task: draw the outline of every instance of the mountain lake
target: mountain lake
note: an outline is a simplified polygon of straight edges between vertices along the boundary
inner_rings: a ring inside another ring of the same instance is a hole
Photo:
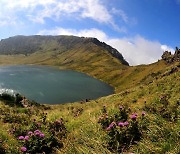
[[[70,102],[81,101],[87,99],[95,99],[100,97],[109,95],[114,93],[114,88],[107,84],[101,81],[89,76],[85,74],[74,71],[68,70],[61,70],[57,68],[53,67],[46,66],[24,65],[18,65],[14,66],[0,66],[0,93],[6,91],[10,93],[19,93],[29,99],[35,101],[39,103],[48,104],[58,104]]]

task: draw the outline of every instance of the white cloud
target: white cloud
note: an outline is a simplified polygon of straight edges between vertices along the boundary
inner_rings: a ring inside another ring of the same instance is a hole
[[[0,21],[7,22],[1,17],[6,16],[16,16],[16,19],[17,18],[24,15],[26,19],[32,20],[34,22],[41,23],[45,23],[45,19],[47,18],[51,18],[52,19],[57,20],[61,19],[63,15],[66,16],[70,16],[81,18],[89,18],[96,21],[96,22],[110,24],[114,26],[112,27],[118,27],[115,23],[113,19],[113,17],[106,7],[101,3],[101,0],[16,0],[18,1],[12,0],[0,0]],[[122,18],[124,19],[123,15]]]
[[[79,18],[90,18],[98,22],[103,23],[111,23],[113,20],[113,18],[106,8],[106,7],[101,4],[100,1],[101,0],[73,0],[59,1],[55,0],[50,6],[50,4],[46,5],[45,6],[43,9],[38,11],[35,17],[34,15],[35,20],[37,15],[37,22],[39,21],[43,22],[45,18],[54,18],[58,19],[64,15],[72,15],[76,14]]]
[[[9,25],[14,26],[18,24],[19,25],[23,23],[17,19],[17,17],[12,14],[10,14],[10,13],[5,15],[0,12],[0,27],[3,26],[8,26]]]
[[[4,5],[2,6],[10,9],[15,9],[19,10],[17,9],[30,8],[34,8],[39,5],[46,6],[50,4],[56,3],[55,2],[55,0],[37,0],[39,1],[35,0],[20,0],[16,1],[12,0],[1,0],[0,3]]]
[[[129,19],[125,12],[122,10],[114,8],[112,8],[112,13],[120,16],[125,23],[128,23]]]
[[[97,21],[108,23],[111,23],[112,19],[113,21],[112,17],[106,8],[101,4],[99,0],[90,0],[84,1],[86,0],[80,0],[80,5],[83,10],[81,16],[87,18],[85,17],[91,18]]]
[[[156,41],[147,40],[141,36],[137,36],[130,38],[113,38],[109,37],[102,31],[98,29],[91,29],[79,30],[59,28],[57,28],[53,30],[44,30],[39,32],[39,34],[44,35],[73,35],[77,36],[94,37],[98,38],[101,41],[105,42],[115,48],[119,51],[121,52],[124,57],[130,64],[130,65],[149,64],[156,61],[161,58],[161,56],[164,50],[169,50],[173,51],[173,48],[169,47],[166,45],[162,45],[160,42]]]
[[[116,15],[118,17],[119,15],[120,19],[118,20],[121,20],[125,23],[131,25],[136,25],[138,22],[136,18],[134,17],[128,17],[128,16],[124,11],[120,9],[112,8],[111,13],[112,11],[112,14]]]
[[[129,38],[121,38],[111,39],[107,40],[107,43],[111,45],[120,51],[127,61],[132,65],[145,64],[149,64],[158,60],[161,56],[163,52],[161,48],[161,44],[159,42],[155,41],[151,41],[144,38],[140,36],[135,36],[137,37]]]
[[[161,45],[161,49],[164,51],[171,51],[172,53],[176,51],[171,47],[166,45]]]
[[[38,35],[73,35],[81,37],[93,37],[97,38],[102,41],[108,40],[107,39],[107,35],[102,31],[94,28],[92,29],[86,29],[78,31],[78,30],[71,29],[57,28],[59,27],[56,28],[52,30],[43,30],[38,33]]]

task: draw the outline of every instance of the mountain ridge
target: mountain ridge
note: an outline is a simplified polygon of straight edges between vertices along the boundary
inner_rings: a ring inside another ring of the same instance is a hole
[[[62,35],[54,36],[48,35],[44,36],[40,35],[36,35],[28,36],[19,35],[17,36],[11,37],[6,39],[2,39],[0,42],[0,54],[3,55],[10,55],[23,54],[27,55],[32,54],[39,51],[43,51],[43,52],[47,50],[57,51],[58,50],[61,52],[65,52],[72,49],[77,47],[79,45],[87,45],[88,43],[92,43],[106,50],[114,57],[121,61],[121,63],[125,65],[129,65],[129,64],[124,58],[120,52],[119,52],[114,48],[104,42],[100,42],[97,38],[85,37],[70,36]],[[49,47],[48,47],[49,44],[53,44],[55,46]]]
[[[147,65],[142,65],[134,66],[124,65],[123,62],[116,58],[120,54],[116,55],[117,50],[98,40],[94,38],[90,38],[71,36],[63,36],[63,38],[58,36],[53,36],[52,38],[47,36],[45,37],[47,41],[41,40],[42,36],[37,35],[37,38],[42,42],[44,46],[37,45],[37,47],[41,47],[41,49],[37,48],[37,52],[22,54],[14,54],[4,55],[0,54],[0,65],[19,65],[23,64],[38,65],[45,65],[58,67],[60,69],[66,69],[78,71],[89,75],[95,78],[105,82],[115,88],[115,93],[121,92],[129,89],[138,85],[145,80],[151,78],[153,79],[153,74],[157,74],[162,71],[167,67],[169,67],[166,61],[162,59],[157,62]],[[57,40],[59,37],[59,41],[63,44],[69,44],[69,46],[61,46],[61,50],[59,49],[59,45],[57,41],[48,41],[53,39]],[[16,36],[16,38],[21,38],[27,37],[34,40],[34,36]],[[109,47],[111,51],[114,51],[114,56],[105,49]],[[21,49],[21,52],[27,50],[26,49]],[[7,40],[2,40],[1,43],[5,41]],[[68,38],[75,38],[69,40]],[[83,42],[78,40],[85,40]],[[10,44],[9,49],[12,47]],[[168,58],[169,60],[169,53]]]
[[[87,43],[85,47],[80,44],[70,49],[70,45],[67,52],[58,51],[56,43],[45,44],[45,52],[39,50],[33,54],[0,55],[0,65],[11,65],[26,64],[56,66],[61,69],[70,69],[82,72],[115,86],[115,94],[100,98],[96,100],[92,100],[56,105],[41,105],[31,101],[19,95],[11,96],[6,94],[0,95],[0,126],[0,153],[22,153],[22,149],[30,153],[43,152],[48,150],[52,153],[108,153],[168,153],[177,154],[180,150],[179,133],[180,129],[179,125],[180,107],[180,51],[178,48],[173,56],[169,51],[164,53],[161,60],[149,65],[130,66],[124,65],[116,58],[109,53],[103,47],[99,47],[97,40],[90,40],[96,43]],[[42,134],[39,139],[37,131]]]

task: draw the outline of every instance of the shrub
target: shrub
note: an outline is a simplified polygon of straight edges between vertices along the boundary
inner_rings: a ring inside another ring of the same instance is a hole
[[[107,134],[107,143],[108,147],[107,148],[112,151],[115,152],[121,153],[123,151],[127,149],[133,144],[137,143],[141,139],[142,135],[142,131],[147,128],[147,124],[146,123],[147,121],[145,115],[147,113],[143,112],[142,111],[142,115],[140,116],[137,115],[137,113],[129,114],[129,110],[127,108],[120,106],[119,110],[120,111],[110,116],[109,117],[107,113],[103,113],[103,115],[99,117],[99,122],[102,126],[102,127]]]
[[[67,134],[66,128],[64,124],[63,119],[59,119],[54,122],[50,122],[45,125],[44,124],[45,123],[41,123],[41,125],[37,125],[36,121],[34,119],[33,125],[34,126],[30,128],[33,129],[25,132],[27,133],[23,133],[17,137],[22,146],[20,147],[20,151],[26,153],[44,153],[49,154],[47,153],[52,153],[55,148],[61,148],[63,145],[62,139],[65,137],[66,137],[66,132]],[[44,131],[43,131],[39,129],[43,129],[44,127]],[[34,128],[40,128],[38,129],[34,130],[36,129]],[[46,117],[42,116],[44,117],[43,119]],[[41,127],[42,124],[43,126]]]

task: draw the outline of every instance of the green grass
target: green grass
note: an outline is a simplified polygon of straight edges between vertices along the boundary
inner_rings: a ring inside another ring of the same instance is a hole
[[[67,120],[67,128],[69,129],[70,143],[60,152],[74,153],[75,151],[78,153],[86,152],[90,151],[90,153],[98,153],[99,148],[103,151],[107,150],[105,147],[106,143],[105,138],[106,134],[104,132],[99,126],[97,122],[98,118],[101,114],[101,110],[105,104],[110,114],[116,113],[118,105],[128,105],[132,110],[132,112],[136,112],[140,114],[140,111],[145,110],[145,104],[158,108],[158,106],[154,101],[159,98],[166,93],[170,94],[171,97],[168,99],[170,104],[168,110],[177,102],[180,97],[179,90],[180,84],[179,80],[180,72],[178,72],[169,76],[161,78],[154,82],[150,84],[146,85],[141,85],[136,87],[129,90],[129,93],[124,96],[124,92],[101,98],[95,101],[92,101],[84,104],[78,103],[62,105],[53,106],[55,109],[49,112],[49,117],[62,117]],[[160,112],[152,112],[147,110],[147,116],[150,122],[150,124],[147,131],[143,133],[143,139],[136,145],[132,146],[129,150],[129,152],[142,153],[178,153],[180,149],[179,148],[179,132],[180,128],[179,121],[173,122],[161,117]],[[77,117],[74,117],[71,108],[84,108],[83,113]],[[158,88],[157,85],[163,83],[163,89],[159,90],[159,86]],[[132,102],[134,98],[138,101]],[[177,111],[180,112],[178,105]],[[93,148],[91,147],[91,143],[93,143]],[[173,111],[170,110],[173,115]],[[94,146],[98,144],[98,147]],[[159,107],[161,107],[160,103]],[[73,136],[75,139],[73,140]]]
[[[56,149],[57,153],[112,153],[107,148],[107,132],[103,130],[98,121],[98,117],[102,115],[102,109],[105,105],[109,115],[114,115],[118,110],[118,106],[121,105],[127,106],[131,108],[131,113],[136,112],[141,115],[141,111],[145,111],[148,122],[148,129],[142,132],[143,134],[141,140],[136,144],[131,145],[129,148],[124,150],[124,152],[131,152],[141,154],[147,153],[170,154],[176,154],[180,152],[180,133],[180,126],[179,119],[180,105],[176,102],[180,101],[180,74],[179,67],[177,72],[167,75],[167,73],[172,68],[179,65],[179,63],[175,63],[171,65],[167,65],[163,60],[150,65],[144,65],[129,67],[122,65],[117,59],[110,57],[108,53],[104,55],[104,51],[99,51],[99,55],[96,55],[98,49],[94,48],[94,52],[85,52],[84,49],[63,53],[56,55],[56,58],[52,58],[52,52],[48,52],[44,53],[38,52],[28,56],[19,55],[13,56],[0,56],[0,65],[15,64],[25,64],[46,65],[55,66],[61,69],[71,69],[85,73],[110,84],[115,87],[116,93],[112,95],[104,97],[84,103],[79,102],[50,106],[50,109],[46,110],[42,108],[35,107],[31,109],[33,113],[28,117],[23,117],[30,121],[28,125],[20,124],[21,129],[28,129],[30,126],[34,118],[41,120],[41,113],[43,112],[47,113],[47,120],[50,122],[60,118],[64,119],[67,130],[67,137],[63,141],[64,145],[63,148]],[[19,151],[20,144],[15,136],[10,131],[12,127],[15,123],[10,124],[3,121],[4,115],[0,114],[0,140],[2,140],[2,146],[9,153],[18,153]],[[0,109],[10,114],[10,116],[24,115],[27,111],[26,109],[19,107],[10,107],[2,102],[0,104]],[[167,96],[168,105],[161,100],[162,96]],[[175,114],[177,114],[179,118],[174,118]]]
[[[101,50],[97,47],[88,47],[94,49],[90,52],[86,51],[86,49],[81,48],[83,49],[69,51],[58,54],[54,58],[53,55],[54,53],[50,51],[44,52],[37,52],[32,54],[28,56],[20,55],[4,56],[0,55],[0,65],[10,65],[23,64],[44,65],[55,66],[61,69],[67,69],[74,70],[85,73],[96,78],[105,82],[113,86],[116,92],[120,92],[136,86],[140,84],[143,81],[152,73],[157,73],[162,70],[166,67],[171,67],[166,65],[164,61],[160,61],[160,62],[149,65],[143,65],[130,67],[123,65],[115,58],[105,51]]]

